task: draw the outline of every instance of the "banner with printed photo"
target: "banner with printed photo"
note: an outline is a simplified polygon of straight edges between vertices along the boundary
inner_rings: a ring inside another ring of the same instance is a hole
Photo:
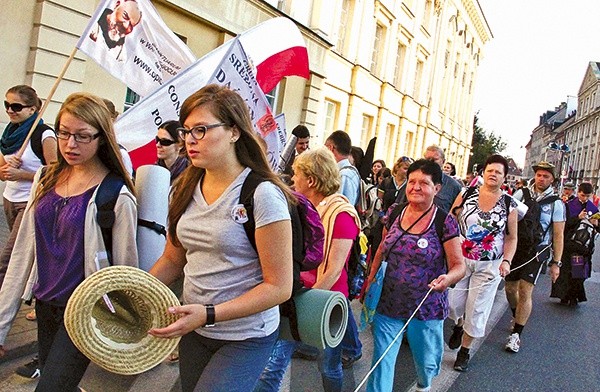
[[[195,61],[195,57],[191,51],[165,24],[149,0],[106,0],[101,2],[79,40],[76,47],[141,96],[148,95]]]
[[[115,126],[119,142],[127,148],[135,168],[145,164],[153,164],[156,160],[156,146],[154,139],[157,129],[163,122],[179,119],[179,109],[184,100],[196,91],[207,84],[212,77],[218,75],[217,69],[223,62],[232,46],[237,40],[233,38],[204,56],[154,92],[140,101],[118,118]],[[253,67],[259,85],[264,92],[266,88],[271,88],[285,76],[296,75],[307,78],[309,74],[306,47],[300,32],[294,23],[286,18],[279,17],[268,20],[239,35],[239,42]],[[276,137],[267,132],[265,135],[268,145],[275,145],[268,139]],[[279,145],[278,151],[285,145],[285,141]]]

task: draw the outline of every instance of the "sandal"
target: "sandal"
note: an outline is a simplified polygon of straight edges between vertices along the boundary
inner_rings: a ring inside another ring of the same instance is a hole
[[[35,309],[25,315],[25,318],[30,321],[35,321],[37,320],[36,313]]]
[[[175,351],[170,354],[169,355],[167,359],[169,363],[177,363],[179,360],[179,355],[177,351]]]

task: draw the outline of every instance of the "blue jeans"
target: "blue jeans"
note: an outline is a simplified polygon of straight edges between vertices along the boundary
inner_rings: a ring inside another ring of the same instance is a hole
[[[359,357],[362,353],[362,344],[360,340],[357,326],[352,310],[351,305],[348,299],[348,307],[349,315],[347,329],[345,334],[341,343],[342,349],[342,355],[351,359]]]
[[[252,391],[271,354],[273,347],[278,335],[278,330],[268,336],[259,338],[252,338],[240,341],[217,340],[204,337],[193,331],[182,337],[179,346],[180,361],[179,362],[182,392],[200,391],[223,392],[248,392]]]
[[[278,392],[286,370],[291,360],[292,355],[299,342],[284,340],[278,340],[275,345],[267,364],[256,385],[254,392]],[[341,344],[334,348],[327,348],[319,353],[318,366],[321,373],[323,387],[326,392],[339,392],[342,390],[343,376],[343,371],[341,361]]]
[[[426,388],[431,386],[432,379],[439,374],[443,352],[443,320],[433,320],[425,321],[412,319],[405,332],[411,349],[419,386]],[[395,319],[376,313],[374,317],[372,328],[374,343],[372,366],[376,363],[398,333],[405,325],[406,319]],[[402,341],[402,336],[400,336],[389,351],[370,376],[367,386],[367,392],[383,392],[392,391],[393,387],[396,360]]]
[[[288,366],[291,361],[294,350],[298,342],[281,339],[278,339],[276,342],[268,362],[263,371],[254,389],[254,392],[278,392],[280,389],[283,377]]]

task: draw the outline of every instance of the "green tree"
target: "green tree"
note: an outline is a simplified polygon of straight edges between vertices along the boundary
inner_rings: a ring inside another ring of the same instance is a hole
[[[474,164],[477,164],[480,168],[489,156],[495,154],[501,154],[506,149],[507,143],[503,141],[500,136],[495,135],[493,131],[487,132],[479,125],[479,120],[477,114],[474,117],[473,127],[472,150],[468,165],[468,170],[471,171]]]

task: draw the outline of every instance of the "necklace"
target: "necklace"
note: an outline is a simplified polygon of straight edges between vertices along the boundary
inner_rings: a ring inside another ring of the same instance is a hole
[[[69,185],[70,173],[67,178],[66,185],[66,195],[63,199],[62,201],[62,205],[63,207],[68,203],[72,196],[69,192]],[[96,178],[97,174],[92,175],[84,187],[84,192],[87,190],[92,181]]]

